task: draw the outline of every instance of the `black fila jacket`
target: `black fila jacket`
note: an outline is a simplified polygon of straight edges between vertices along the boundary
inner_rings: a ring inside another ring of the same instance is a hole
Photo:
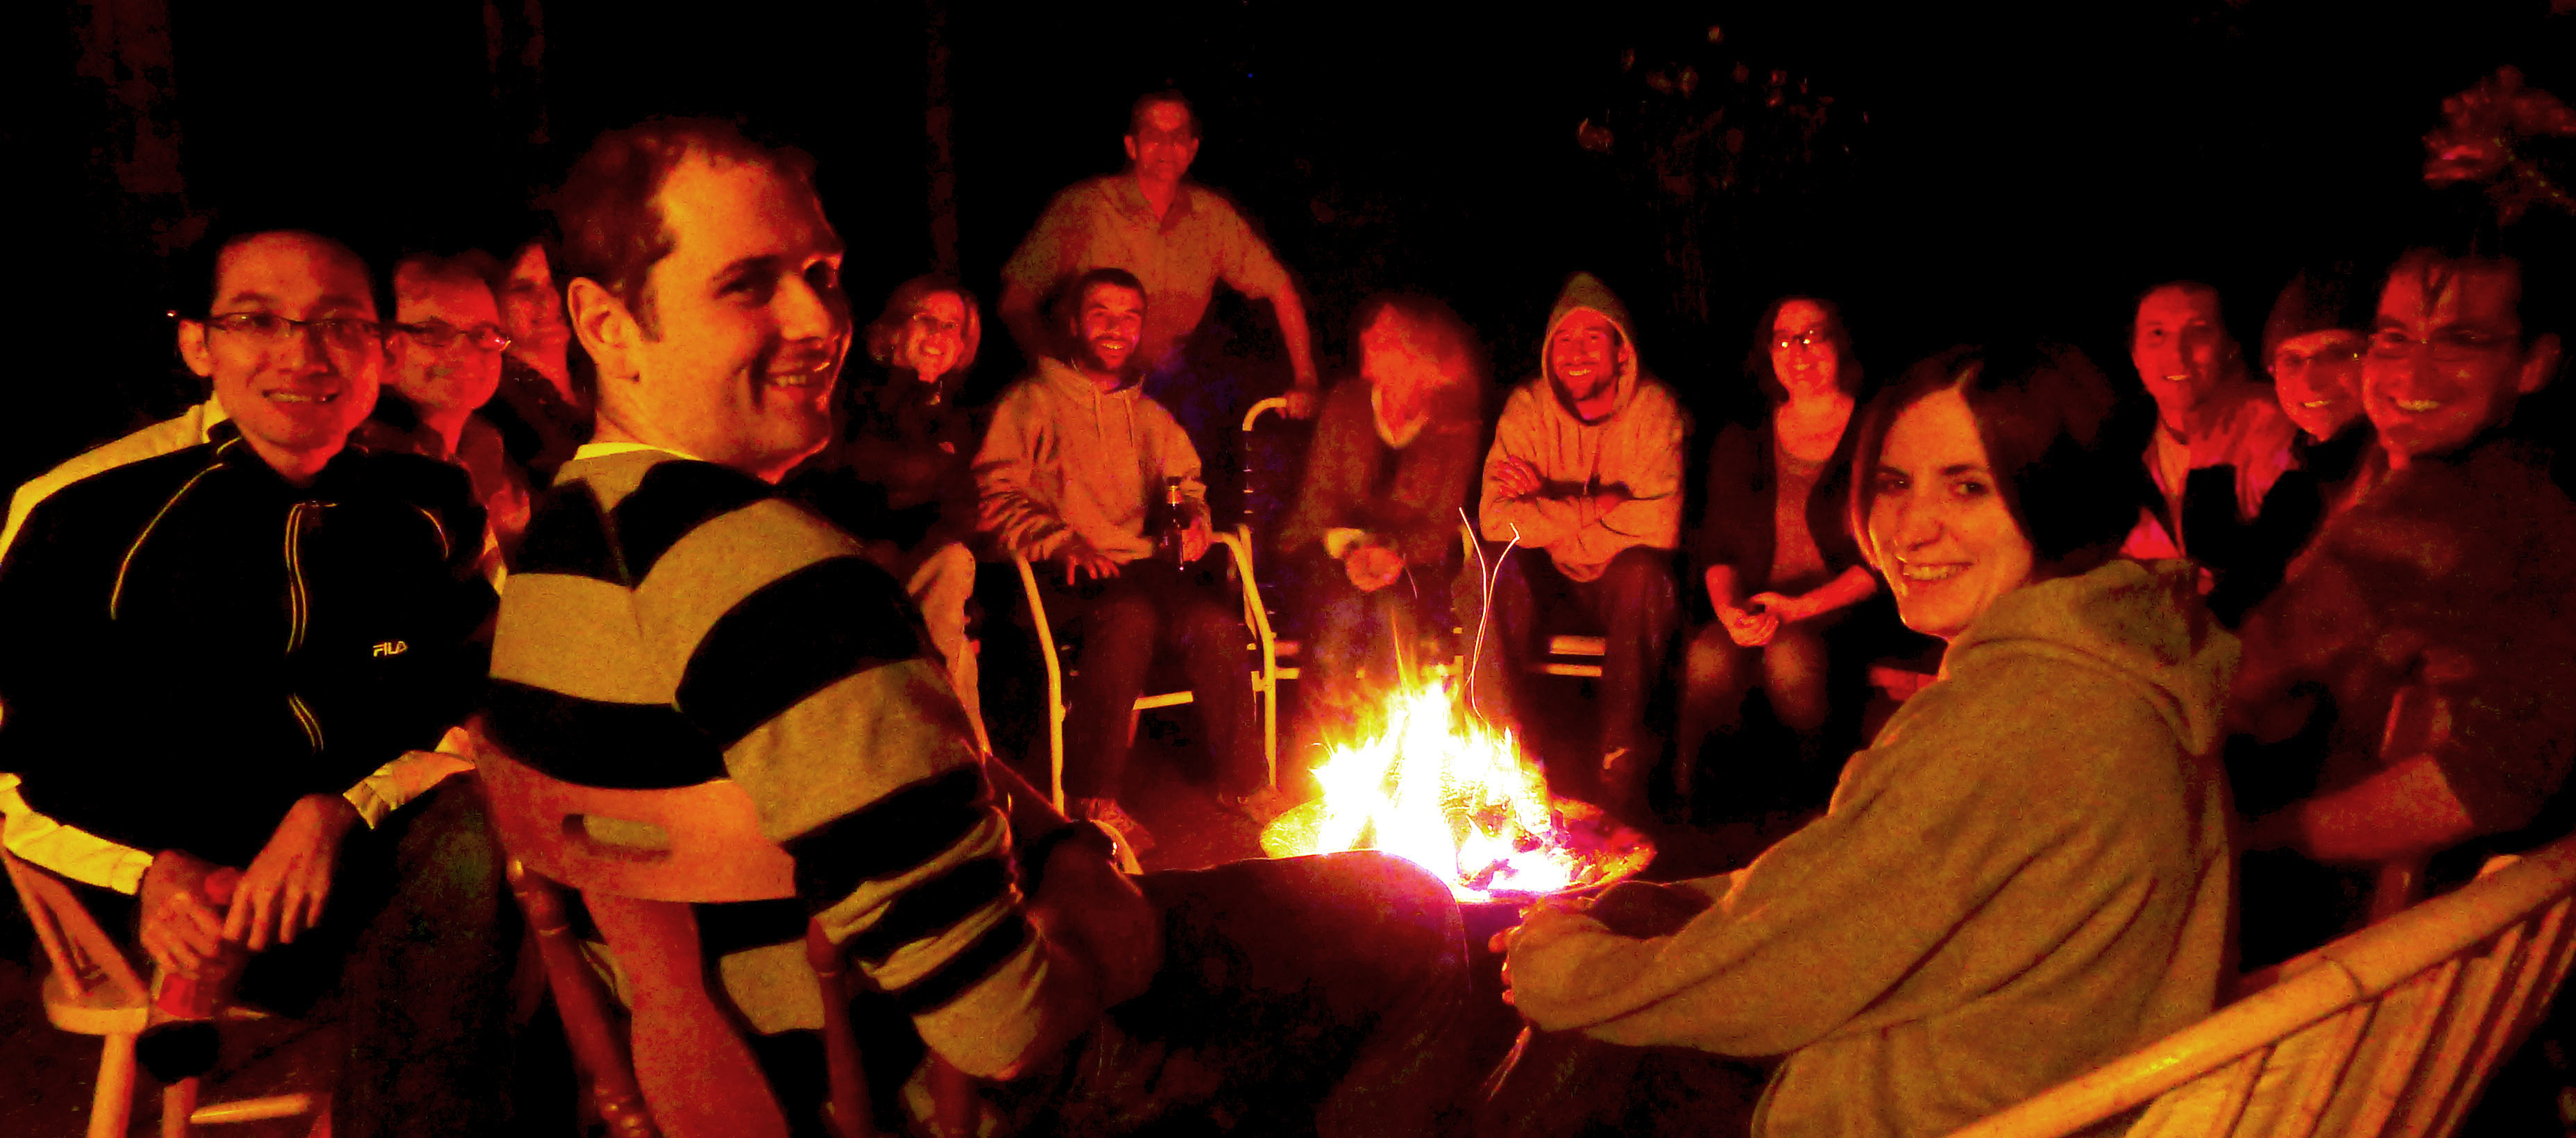
[[[478,701],[489,649],[480,634],[497,602],[492,586],[476,572],[486,528],[463,471],[419,456],[344,450],[305,488],[286,483],[223,421],[193,444],[139,456],[56,489],[28,509],[0,567],[0,771],[18,778],[8,841],[28,857],[36,834],[45,850],[95,866],[175,847],[223,865],[247,866],[296,798],[315,793],[346,795],[406,750],[429,748]],[[57,864],[66,874],[123,889],[131,883]]]

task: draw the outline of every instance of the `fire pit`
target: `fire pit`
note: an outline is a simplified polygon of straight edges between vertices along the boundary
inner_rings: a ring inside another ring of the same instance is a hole
[[[1513,735],[1478,722],[1437,682],[1425,682],[1400,692],[1388,701],[1384,725],[1359,740],[1333,747],[1325,764],[1314,772],[1324,796],[1279,815],[1260,834],[1262,849],[1272,858],[1360,849],[1380,849],[1420,864],[1445,880],[1462,904],[1517,903],[1548,895],[1583,893],[1605,887],[1641,871],[1653,857],[1653,845],[1633,829],[1617,825],[1595,806],[1549,795],[1542,772],[1522,757]]]

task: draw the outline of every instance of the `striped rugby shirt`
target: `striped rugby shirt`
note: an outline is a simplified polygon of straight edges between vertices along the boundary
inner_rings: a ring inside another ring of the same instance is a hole
[[[802,909],[763,936],[734,935],[730,945],[785,941],[755,952],[800,963],[804,913],[811,911],[869,981],[908,1011],[927,1044],[966,1071],[988,1075],[1020,1055],[1037,1030],[1046,958],[1022,912],[1006,821],[984,779],[964,716],[899,584],[863,558],[854,539],[745,473],[651,448],[590,444],[565,466],[531,521],[501,606],[486,715],[493,740],[531,765],[573,783],[628,788],[674,787],[730,776],[756,803],[764,830],[793,856]],[[759,969],[729,956],[721,965],[729,995],[757,1029],[817,1025],[810,971],[801,989],[758,980]],[[709,952],[721,951],[725,923],[701,907]]]

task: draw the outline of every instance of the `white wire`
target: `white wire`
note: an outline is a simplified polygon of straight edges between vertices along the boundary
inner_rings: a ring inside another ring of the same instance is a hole
[[[1481,609],[1476,634],[1463,681],[1466,686],[1466,697],[1470,713],[1482,720],[1481,709],[1476,700],[1477,688],[1476,677],[1481,658],[1481,650],[1490,616],[1493,589],[1498,580],[1503,561],[1517,544],[1520,539],[1516,523],[1506,523],[1511,525],[1513,536],[1504,549],[1495,556],[1488,573],[1480,540],[1472,543],[1480,565],[1479,579],[1483,589]],[[1474,528],[1462,506],[1459,511],[1462,522],[1472,534]]]

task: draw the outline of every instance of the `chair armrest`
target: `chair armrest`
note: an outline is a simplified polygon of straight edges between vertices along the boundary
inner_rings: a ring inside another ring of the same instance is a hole
[[[1256,402],[1248,409],[1242,421],[1241,430],[1248,435],[1253,431],[1259,418],[1265,414],[1273,412],[1285,413],[1288,401],[1283,397],[1273,397]]]

